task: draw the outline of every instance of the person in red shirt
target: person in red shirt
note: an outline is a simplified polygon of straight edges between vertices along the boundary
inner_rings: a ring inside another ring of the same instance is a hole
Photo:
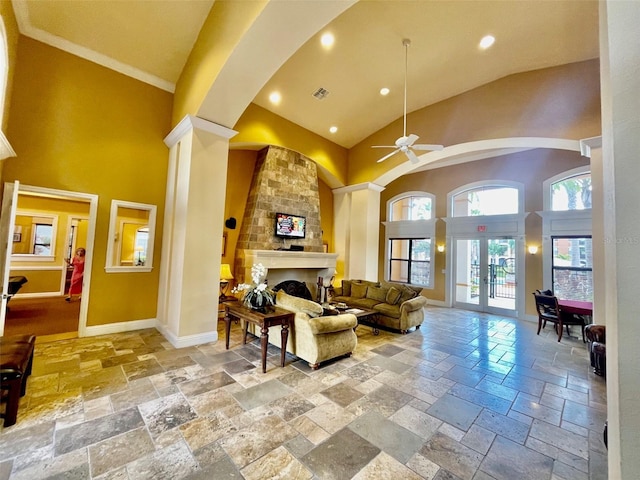
[[[78,248],[73,259],[65,259],[65,262],[73,268],[68,295],[65,300],[71,303],[73,295],[80,295],[82,292],[82,287],[85,262],[85,256],[86,252],[85,248]]]

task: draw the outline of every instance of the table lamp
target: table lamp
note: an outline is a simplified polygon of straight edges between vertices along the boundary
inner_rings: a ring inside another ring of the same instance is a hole
[[[219,301],[222,302],[231,297],[226,297],[226,293],[229,285],[229,281],[234,279],[230,269],[230,264],[220,264],[220,292]]]

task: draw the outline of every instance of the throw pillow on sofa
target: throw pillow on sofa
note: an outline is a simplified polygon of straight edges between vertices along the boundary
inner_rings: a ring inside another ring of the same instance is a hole
[[[348,280],[343,280],[342,283],[342,295],[347,297],[351,296],[351,288],[352,282]]]
[[[399,289],[394,286],[390,287],[388,291],[384,302],[390,305],[396,305],[399,301],[401,297],[402,293]]]
[[[388,289],[383,287],[378,287],[368,286],[366,294],[366,298],[376,300],[382,303],[386,302],[386,298],[388,293]]]
[[[306,313],[310,318],[318,317],[323,314],[323,309],[321,305],[309,300],[293,296],[286,293],[282,290],[279,290],[276,294],[276,305],[291,311]]]
[[[367,294],[367,290],[368,286],[367,285],[354,283],[351,286],[351,295],[349,295],[353,298],[365,298]]]
[[[417,296],[417,292],[407,287],[403,286],[402,291],[402,293],[400,297],[399,303],[402,303],[413,298]]]

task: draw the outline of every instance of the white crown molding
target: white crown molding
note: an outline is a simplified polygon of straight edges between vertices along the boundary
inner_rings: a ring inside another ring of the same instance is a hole
[[[239,132],[226,127],[192,115],[187,114],[172,130],[164,139],[164,143],[170,148],[177,144],[188,132],[194,129],[202,130],[219,136],[223,138],[229,139],[236,135]]]
[[[87,48],[83,47],[63,38],[49,33],[35,27],[31,23],[29,16],[27,3],[21,0],[13,0],[12,3],[17,23],[21,34],[46,44],[77,56],[153,86],[171,93],[175,93],[175,83],[170,82],[154,75],[131,66],[116,60],[108,56]]]

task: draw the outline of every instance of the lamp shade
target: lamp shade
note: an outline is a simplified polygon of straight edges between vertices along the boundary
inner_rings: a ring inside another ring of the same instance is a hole
[[[231,272],[229,264],[221,264],[220,267],[220,280],[222,281],[226,281],[230,280],[234,278]]]

